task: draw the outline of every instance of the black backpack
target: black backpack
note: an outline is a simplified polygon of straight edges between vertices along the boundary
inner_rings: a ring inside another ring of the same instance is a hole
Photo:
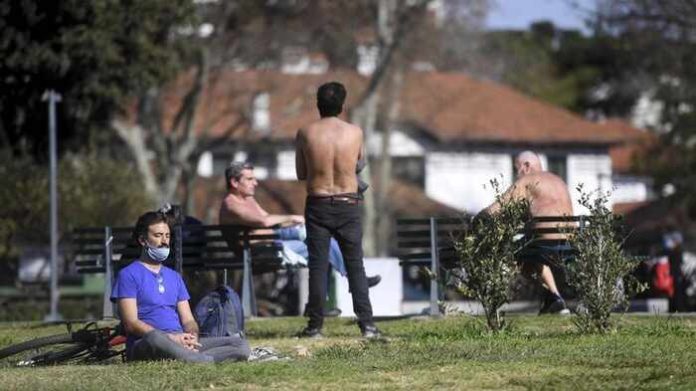
[[[238,294],[231,288],[225,285],[221,285],[203,297],[195,307],[194,315],[199,326],[199,333],[200,337],[212,337],[229,336],[237,334],[244,336],[244,316],[240,298]]]

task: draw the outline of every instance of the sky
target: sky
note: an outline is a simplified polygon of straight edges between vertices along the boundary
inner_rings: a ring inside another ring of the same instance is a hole
[[[543,19],[550,20],[556,25],[562,28],[573,28],[586,30],[583,21],[583,12],[572,6],[571,3],[576,3],[582,10],[593,10],[597,0],[495,0],[496,3],[490,13],[487,20],[487,28],[492,29],[524,29],[528,28],[531,22]]]

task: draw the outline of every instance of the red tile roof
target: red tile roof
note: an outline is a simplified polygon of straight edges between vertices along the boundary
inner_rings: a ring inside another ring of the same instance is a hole
[[[618,140],[620,133],[611,129],[603,128],[568,111],[522,94],[511,88],[489,81],[478,81],[464,74],[424,73],[411,73],[405,88],[404,116],[415,121],[443,142],[456,141],[475,141],[547,144],[554,143],[610,143]]]
[[[610,119],[600,124],[606,127],[612,128],[622,134],[623,143],[614,146],[610,148],[610,155],[612,162],[612,168],[614,173],[625,174],[635,171],[633,162],[635,158],[647,153],[647,150],[657,142],[655,135],[645,130],[639,129],[634,127],[626,121],[619,119]]]
[[[510,88],[490,81],[481,81],[461,73],[411,72],[406,75],[401,97],[401,122],[419,127],[441,142],[490,142],[540,144],[562,143],[602,144],[619,142],[624,135],[620,130],[590,122],[568,111],[525,95]],[[335,71],[319,75],[290,75],[272,71],[227,71],[211,76],[210,87],[205,90],[196,121],[198,130],[210,128],[211,134],[220,135],[232,124],[241,119],[244,124],[234,137],[267,138],[290,141],[295,136],[297,129],[318,118],[315,103],[315,89],[324,82],[336,80],[345,84],[348,91],[347,110],[351,109],[367,84],[367,79],[351,70]],[[269,93],[271,98],[271,133],[265,136],[249,131],[248,121],[244,117],[250,115],[252,98],[263,91]],[[173,109],[181,99],[191,75],[187,75],[174,85],[165,105],[169,111],[169,118],[173,118]]]

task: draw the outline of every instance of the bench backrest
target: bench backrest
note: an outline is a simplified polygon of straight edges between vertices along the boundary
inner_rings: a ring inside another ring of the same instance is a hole
[[[404,264],[428,266],[432,266],[434,260],[433,255],[435,256],[437,264],[445,267],[455,259],[454,254],[453,239],[462,234],[468,226],[468,222],[465,217],[453,218],[433,217],[432,218],[398,219],[396,232],[398,256]]]
[[[456,254],[453,240],[464,234],[470,225],[470,220],[463,216],[458,218],[397,219],[397,245],[398,255],[402,264],[430,266],[434,255],[438,258],[439,266],[446,268],[456,263]],[[550,236],[558,236],[571,234],[586,227],[590,222],[587,216],[544,216],[531,219],[529,223],[520,228],[517,238],[526,242],[527,246],[531,248],[535,245],[551,246],[568,243],[566,239],[560,238],[546,238]]]
[[[180,271],[184,269],[241,269],[244,265],[244,251],[248,251],[254,262],[254,272],[258,273],[277,269],[281,264],[280,247],[273,242],[277,235],[261,234],[253,233],[253,229],[244,226],[228,225],[182,225],[173,227],[173,233],[170,245],[172,249],[171,254],[165,265]],[[74,230],[71,237],[71,250],[73,263],[76,273],[105,273],[108,261],[117,269],[126,265],[139,256],[139,249],[131,237],[132,227],[105,227],[101,228],[79,228]]]
[[[278,235],[254,233],[254,229],[248,227],[235,225],[183,225],[181,246],[182,264],[182,269],[238,269],[243,268],[244,252],[248,251],[253,263],[253,272],[258,273],[279,269],[282,262],[281,247],[274,242]]]

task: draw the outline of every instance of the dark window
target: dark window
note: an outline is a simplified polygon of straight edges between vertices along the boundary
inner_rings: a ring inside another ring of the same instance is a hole
[[[425,181],[425,168],[424,159],[418,156],[412,157],[392,157],[392,177],[397,178],[406,182],[414,184],[424,189]]]
[[[567,180],[567,156],[563,155],[549,155],[547,158],[548,171],[549,171],[557,175],[566,182]]]
[[[225,171],[225,170],[232,161],[232,157],[228,154],[221,155],[213,154],[213,176],[223,176]]]

